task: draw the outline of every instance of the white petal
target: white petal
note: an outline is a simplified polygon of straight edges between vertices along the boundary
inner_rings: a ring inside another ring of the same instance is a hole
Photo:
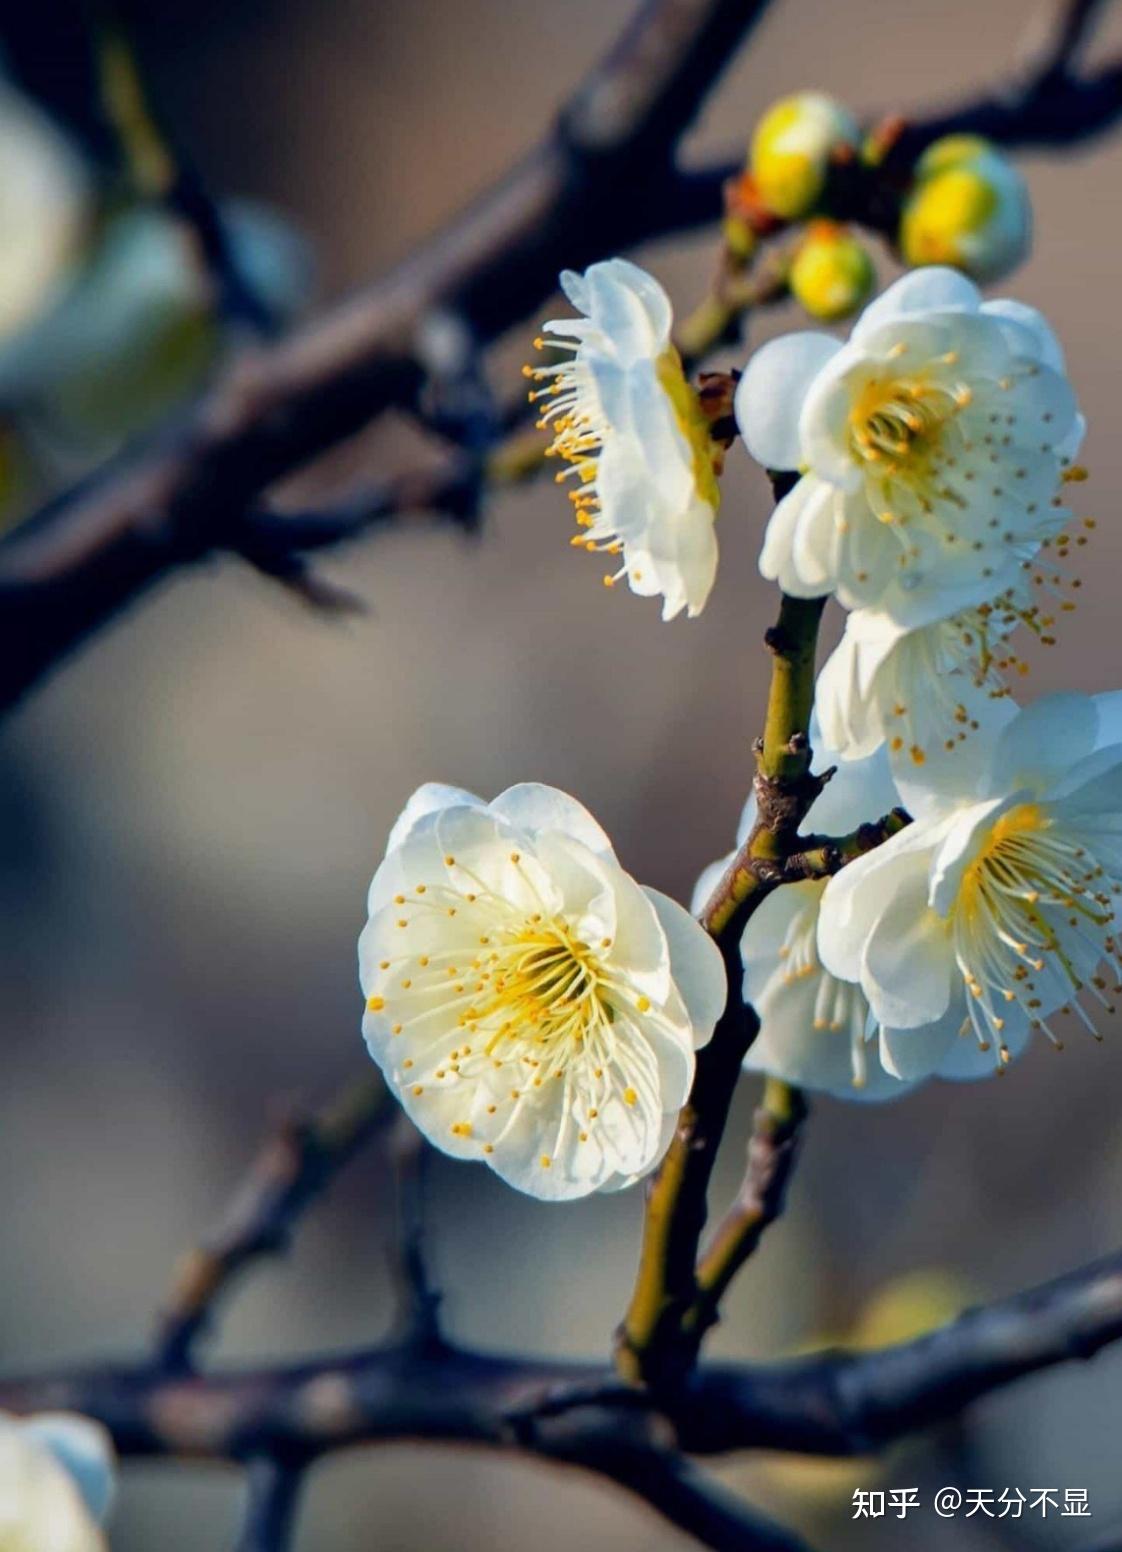
[[[959,1031],[966,1015],[959,997],[940,1020],[922,1026],[902,1029],[883,1027],[880,1032],[880,1056],[885,1069],[899,1079],[912,1082],[921,1081],[939,1070],[959,1038]]]
[[[1009,325],[1008,338],[1014,353],[1036,359],[1060,373],[1065,371],[1064,355],[1056,335],[1042,314],[1036,309],[1014,299],[1002,298],[983,302],[979,310],[985,315],[997,318],[1000,323]]]
[[[507,789],[489,804],[492,811],[531,836],[541,833],[558,832],[568,835],[594,852],[614,856],[609,837],[587,809],[575,798],[561,790],[539,783],[521,783]]]
[[[578,272],[566,268],[559,276],[559,284],[564,295],[577,310],[587,315],[589,311],[588,287],[585,277]]]
[[[852,338],[856,341],[862,340],[883,323],[906,314],[934,311],[977,311],[981,300],[979,289],[958,271],[940,265],[913,270],[899,279],[868,306],[853,331]]]
[[[1098,716],[1098,725],[1095,744],[1096,749],[1122,744],[1122,690],[1099,693],[1092,697]]]
[[[875,874],[880,911],[864,943],[861,966],[861,982],[875,1016],[885,1025],[909,1029],[940,1020],[949,1008],[956,971],[947,922],[929,906],[929,855],[920,851],[898,857],[896,865]]]
[[[928,866],[942,837],[940,826],[915,822],[877,848],[843,867],[829,882],[823,898],[818,925],[818,954],[827,969],[844,981],[859,981],[865,947],[901,877],[906,881],[915,865],[912,854],[917,852]]]
[[[590,266],[584,277],[588,289],[589,313],[594,323],[610,340],[623,364],[627,365],[638,360],[656,355],[665,347],[665,337],[656,331],[648,305],[648,298],[640,295],[631,282],[629,271],[635,268],[622,261],[609,261]],[[621,265],[623,274],[615,267]]]
[[[114,1452],[109,1434],[102,1425],[86,1417],[70,1413],[42,1413],[31,1417],[23,1424],[25,1432],[47,1448],[74,1482],[91,1516],[100,1524],[104,1523],[111,1508],[115,1492]]]
[[[759,565],[762,576],[777,583],[785,592],[798,597],[815,597],[831,590],[833,580],[825,581],[830,569],[831,554],[821,554],[809,580],[805,580],[799,568],[797,557],[802,555],[802,549],[796,550],[796,537],[804,524],[817,525],[818,518],[824,513],[831,522],[836,492],[815,475],[806,475],[776,506],[767,525]]]
[[[656,890],[644,886],[644,891],[654,908],[669,944],[671,976],[684,1002],[692,1030],[695,1050],[707,1043],[719,1018],[724,1011],[728,995],[727,977],[721,953],[714,941],[690,914],[675,901]]]
[[[1093,698],[1076,692],[1061,692],[1044,697],[1020,711],[1004,729],[993,753],[990,791],[1006,792],[1020,787],[1042,793],[1063,777],[1069,767],[1095,749],[1099,716]]]
[[[419,821],[427,815],[446,807],[457,806],[484,807],[483,800],[463,789],[435,782],[425,783],[414,791],[390,831],[386,844],[386,854],[400,846]]]
[[[993,1077],[998,1069],[992,1050],[983,1052],[973,1030],[968,1027],[966,1032],[958,1036],[939,1065],[936,1075],[941,1079],[953,1081],[972,1081]],[[1005,1010],[1005,1023],[1002,1033],[1002,1043],[1012,1060],[1022,1054],[1030,1042],[1031,1030],[1028,1018],[1023,1016],[1018,1018],[1015,1006]]]
[[[624,258],[616,258],[604,262],[603,268],[611,273],[612,277],[632,292],[643,306],[652,335],[663,347],[668,343],[673,319],[671,304],[665,290],[655,278],[639,266]]]
[[[750,358],[735,394],[735,415],[749,453],[766,468],[777,470],[797,470],[803,463],[798,427],[803,400],[820,369],[842,348],[837,340],[827,334],[807,331],[780,337],[767,343]]]
[[[967,868],[983,847],[994,825],[1001,816],[1021,801],[1022,793],[1015,793],[962,806],[950,816],[943,838],[931,864],[929,898],[931,905],[942,917],[949,915],[958,896],[960,884]]]

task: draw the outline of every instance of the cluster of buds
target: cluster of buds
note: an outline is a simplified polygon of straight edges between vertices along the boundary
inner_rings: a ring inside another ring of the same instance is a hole
[[[803,91],[779,100],[763,115],[751,139],[744,171],[727,185],[723,232],[726,260],[733,269],[742,269],[753,259],[760,237],[795,223],[803,228],[786,261],[790,292],[810,315],[831,323],[857,313],[867,300],[876,282],[872,258],[863,241],[842,216],[884,232],[906,265],[949,265],[983,282],[1008,274],[1026,256],[1031,236],[1031,209],[1023,177],[991,143],[972,135],[950,135],[931,144],[910,170],[901,189],[898,168],[888,162],[903,121],[891,121],[886,133],[864,136],[851,112],[824,93]]]

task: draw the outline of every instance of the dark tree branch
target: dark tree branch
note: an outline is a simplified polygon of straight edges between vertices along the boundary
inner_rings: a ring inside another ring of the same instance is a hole
[[[173,1372],[190,1367],[194,1348],[218,1299],[238,1274],[254,1261],[285,1249],[299,1215],[324,1191],[337,1173],[373,1134],[398,1113],[379,1076],[371,1072],[310,1119],[286,1118],[258,1155],[213,1232],[183,1259],[159,1322],[156,1337],[157,1367]]]
[[[413,1438],[571,1455],[584,1428],[603,1445],[605,1431],[633,1439],[636,1416],[647,1419],[639,1433],[645,1445],[676,1445],[700,1456],[758,1447],[840,1457],[865,1453],[958,1414],[973,1402],[1024,1377],[1074,1359],[1088,1359],[1122,1336],[1122,1252],[1032,1290],[967,1312],[928,1336],[870,1353],[824,1353],[769,1364],[702,1365],[677,1388],[655,1393],[624,1388],[604,1365],[493,1356],[446,1346],[432,1352],[397,1346],[300,1363],[203,1376],[168,1374],[152,1361],[0,1380],[0,1407],[20,1414],[64,1408],[101,1420],[126,1458],[160,1456],[238,1461],[264,1455],[299,1464],[351,1444]]]

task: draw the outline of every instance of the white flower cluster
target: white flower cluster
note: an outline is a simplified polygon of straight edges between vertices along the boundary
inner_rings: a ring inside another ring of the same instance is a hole
[[[846,345],[823,333],[789,335],[756,353],[736,389],[735,417],[750,452],[770,469],[799,475],[770,518],[760,568],[797,598],[833,594],[848,612],[845,636],[819,677],[814,748],[840,768],[807,816],[813,830],[841,835],[901,807],[892,837],[827,877],[779,886],[754,910],[742,939],[743,993],[762,1019],[747,1065],[806,1087],[872,1099],[890,1098],[932,1074],[963,1079],[1001,1070],[1038,1029],[1058,1045],[1052,1016],[1118,990],[1114,900],[1122,885],[1122,697],[1057,696],[1018,712],[1004,679],[1015,660],[1006,638],[1022,622],[1046,637],[1042,582],[1058,588],[1069,514],[1060,495],[1084,431],[1057,342],[1041,315],[1015,302],[985,302],[962,274],[938,267],[907,275],[867,309]],[[513,1186],[552,1201],[621,1188],[651,1171],[667,1150],[692,1081],[696,1049],[708,1042],[727,999],[724,961],[707,933],[675,903],[629,878],[600,826],[577,801],[548,786],[516,785],[488,804],[461,789],[426,785],[409,800],[373,878],[359,951],[367,1046],[405,1108],[431,1142],[454,1157],[481,1160]],[[660,286],[635,266],[615,259],[561,280],[581,317],[544,326],[561,360],[531,371],[554,453],[568,462],[581,546],[615,555],[633,590],[664,597],[664,617],[700,611],[715,576],[718,444],[670,340],[671,308]],[[699,879],[694,908],[700,911],[729,859]],[[749,802],[739,841],[755,821]]]
[[[748,449],[766,466],[802,476],[771,517],[760,560],[763,572],[796,597],[833,593],[849,612],[844,637],[818,679],[819,756],[841,768],[808,817],[811,827],[844,832],[901,804],[913,822],[827,880],[782,887],[752,916],[743,938],[744,990],[763,1020],[749,1064],[810,1088],[871,1098],[891,1097],[930,1075],[962,1079],[1000,1072],[1038,1030],[1059,1047],[1055,1015],[1068,1012],[1095,1030],[1081,995],[1109,1006],[1119,978],[1114,904],[1122,884],[1122,696],[1059,695],[1018,711],[1004,676],[1016,661],[1005,639],[1022,622],[1046,637],[1053,623],[1038,600],[1042,584],[1062,585],[1054,557],[1065,554],[1063,487],[1084,431],[1054,335],[1038,313],[1013,301],[983,302],[972,283],[951,270],[931,269],[907,275],[867,309],[846,346],[821,333],[781,337],[752,358],[737,391],[737,415]]]

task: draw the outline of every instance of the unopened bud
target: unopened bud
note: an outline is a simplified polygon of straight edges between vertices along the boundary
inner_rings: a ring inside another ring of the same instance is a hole
[[[776,215],[791,221],[812,212],[823,193],[831,160],[843,155],[856,155],[860,142],[859,127],[849,112],[829,96],[816,92],[802,92],[777,101],[760,120],[752,139],[748,163],[764,204]]]
[[[979,281],[993,280],[1009,272],[1027,255],[1031,238],[1031,207],[1025,181],[1011,162],[982,137],[955,134],[933,143],[916,164],[914,185],[904,204],[899,235],[900,254],[909,265],[945,264],[955,266]]]
[[[856,312],[864,303],[874,286],[875,272],[871,257],[862,243],[846,228],[829,221],[818,221],[811,224],[792,261],[789,274],[789,286],[793,295],[811,316],[828,321],[842,319]]]

